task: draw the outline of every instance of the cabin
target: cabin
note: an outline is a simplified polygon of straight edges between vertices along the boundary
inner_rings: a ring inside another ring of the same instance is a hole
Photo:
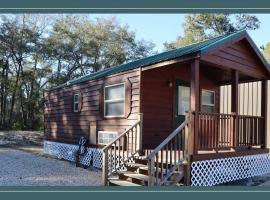
[[[187,46],[179,49],[173,50],[107,69],[72,80],[44,92],[44,152],[74,162],[80,136],[88,139],[86,145],[87,151],[79,160],[85,165],[91,165],[98,168],[102,168],[104,185],[132,186],[175,185],[210,186],[259,175],[270,173],[270,158],[267,140],[268,108],[268,81],[270,77],[270,68],[267,62],[246,31],[240,31]]]

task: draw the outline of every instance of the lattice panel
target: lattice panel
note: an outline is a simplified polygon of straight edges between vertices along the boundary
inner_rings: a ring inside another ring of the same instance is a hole
[[[61,159],[72,161],[74,162],[76,157],[76,152],[78,149],[79,148],[78,145],[74,145],[61,143],[48,141],[44,141],[44,152],[47,154],[55,156]],[[95,167],[100,168],[102,168],[102,151],[94,148],[87,148],[87,152],[86,155],[81,158],[80,163],[90,167],[91,161],[93,161],[92,165]]]
[[[192,186],[211,186],[232,181],[243,179],[265,174],[270,173],[270,154],[258,154],[260,155],[243,156],[239,157],[235,157],[220,159],[207,160],[201,161],[197,161],[192,163],[191,176]]]
[[[103,160],[102,155],[102,151],[98,149],[93,149],[93,167],[100,168],[101,170],[102,166],[102,158]]]
[[[109,171],[114,171],[119,168],[120,165],[123,165],[123,160],[122,156],[118,157],[120,156],[114,156],[109,154],[108,157],[108,165]],[[125,170],[123,167],[119,169],[124,170]]]
[[[115,171],[115,169],[123,171],[127,170],[126,169],[126,168],[124,164],[124,160],[125,160],[128,158],[125,156],[124,155],[124,159],[123,161],[123,156],[116,155],[118,156],[115,157],[114,155],[110,155],[109,153],[108,158],[108,165],[109,171]],[[130,158],[127,162],[129,164],[135,163],[136,162],[132,159],[134,158]],[[120,168],[118,167],[121,166]]]

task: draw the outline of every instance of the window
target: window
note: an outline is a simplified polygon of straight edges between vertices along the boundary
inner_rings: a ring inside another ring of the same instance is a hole
[[[107,86],[105,87],[104,104],[104,115],[107,117],[123,116],[124,115],[125,101],[125,90],[124,83],[119,84]]]
[[[213,113],[214,112],[215,102],[215,92],[213,91],[206,90],[202,90],[202,94],[201,99],[202,105],[201,109],[203,113],[204,112]]]
[[[118,137],[118,133],[116,132],[102,131],[98,131],[98,144],[105,145],[109,144],[111,142],[117,138]]]
[[[185,115],[186,112],[189,111],[190,105],[190,87],[186,86],[178,86],[178,115]]]
[[[80,103],[80,95],[81,94],[77,93],[75,95],[74,93],[73,100],[73,111],[75,112],[79,112],[80,108],[79,109],[80,105],[79,107]]]

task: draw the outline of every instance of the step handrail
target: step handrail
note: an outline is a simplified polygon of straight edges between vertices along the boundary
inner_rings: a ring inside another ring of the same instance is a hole
[[[168,137],[153,150],[147,157],[148,160],[153,158],[162,148],[166,145],[181,131],[189,124],[191,120],[189,119],[186,120],[171,133]]]
[[[123,167],[124,167],[125,163],[127,162],[137,154],[142,152],[142,129],[143,123],[142,114],[139,115],[139,120],[138,120],[129,128],[121,134],[115,139],[107,145],[102,149],[103,158],[102,175],[104,185],[108,185],[108,181],[110,177],[114,175],[117,171]]]
[[[110,147],[118,140],[124,136],[131,130],[139,124],[140,124],[140,120],[139,120],[137,121],[136,121],[134,125],[133,125],[128,129],[121,134],[111,142],[104,147],[103,146],[102,151],[104,151],[108,149]]]
[[[146,157],[147,161],[148,171],[148,186],[157,185],[165,185],[169,182],[169,178],[176,172],[181,173],[177,175],[179,175],[179,179],[184,176],[184,172],[188,179],[188,172],[184,171],[183,164],[188,165],[184,170],[189,170],[189,166],[190,164],[188,156],[188,152],[187,148],[189,140],[189,132],[188,128],[192,121],[188,114],[185,121],[179,126],[161,143]],[[184,149],[182,148],[184,143]],[[184,137],[184,142],[182,141]]]

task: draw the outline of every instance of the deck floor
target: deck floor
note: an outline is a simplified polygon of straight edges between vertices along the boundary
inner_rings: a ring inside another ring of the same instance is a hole
[[[210,150],[199,150],[197,154],[193,155],[193,160],[196,161],[202,160],[215,159],[231,157],[244,156],[260,154],[269,153],[269,149],[263,149],[257,146],[253,146],[255,147],[248,148],[240,147],[242,148],[235,149],[231,148],[215,150],[214,149]],[[183,152],[181,151],[180,153],[180,158],[183,158]],[[163,153],[163,158],[165,158],[166,157],[165,150]],[[149,150],[145,151],[147,152],[146,155],[148,155],[150,151]],[[173,153],[172,158],[173,161],[175,157],[175,156]],[[161,155],[161,151],[158,156],[160,159]],[[176,157],[177,159],[179,155],[177,154],[176,153]],[[168,154],[168,158],[170,159],[170,154]]]
[[[264,149],[256,147],[252,147],[254,148],[243,148],[235,149],[221,150],[217,151],[213,150],[205,151],[207,150],[202,151],[198,151],[198,154],[194,155],[193,158],[194,161],[205,160],[211,159],[226,158],[231,157],[244,156],[260,154],[269,153],[269,149]]]

